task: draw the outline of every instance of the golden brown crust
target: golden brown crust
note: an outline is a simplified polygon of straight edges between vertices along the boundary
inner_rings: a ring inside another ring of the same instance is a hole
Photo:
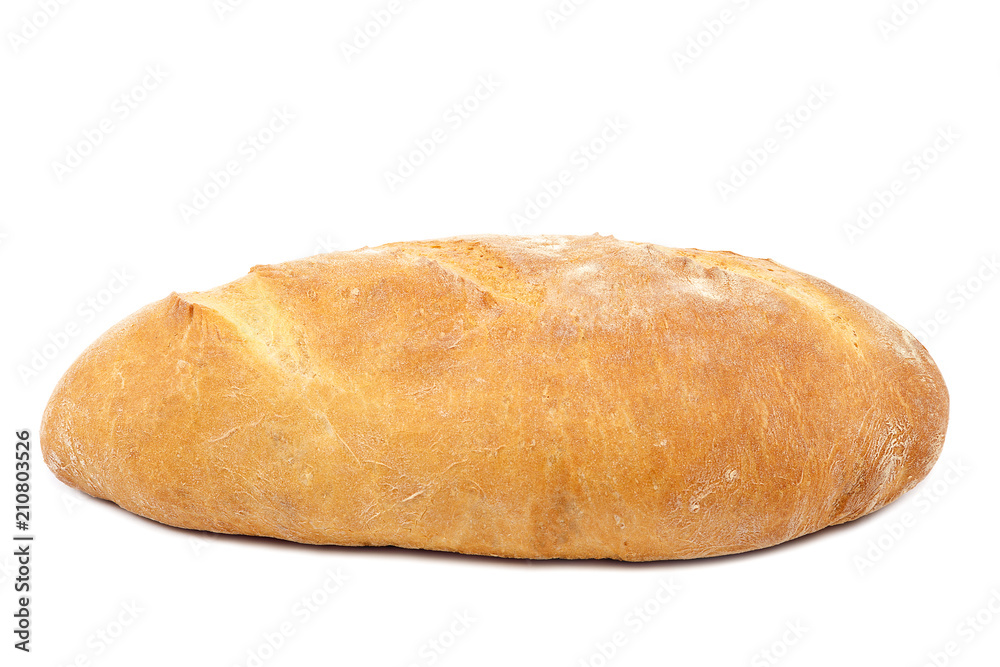
[[[674,559],[718,555],[765,547],[867,514],[890,502],[925,476],[940,453],[947,421],[948,395],[935,363],[909,333],[870,306],[826,283],[771,262],[728,253],[672,249],[597,236],[482,236],[395,244],[255,268],[244,278],[212,290],[167,297],[121,322],[87,350],[58,384],[43,418],[41,440],[46,461],[60,480],[144,516],[176,526],[324,544],[387,545],[528,558]]]

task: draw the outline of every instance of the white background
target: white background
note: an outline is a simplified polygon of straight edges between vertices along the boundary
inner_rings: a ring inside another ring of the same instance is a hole
[[[343,48],[388,2],[246,2],[222,14],[212,0],[153,3],[100,0],[60,3],[51,19],[32,0],[5,0],[0,16],[0,263],[3,292],[2,430],[6,447],[1,538],[13,535],[13,433],[30,427],[33,437],[32,654],[13,650],[13,546],[0,551],[2,664],[215,665],[280,665],[536,665],[925,665],[995,665],[1000,649],[997,392],[999,283],[988,263],[1000,249],[997,191],[1000,106],[1000,5],[990,1],[903,3],[895,15],[891,1],[704,0],[677,2],[591,0],[554,25],[547,15],[559,2],[410,0],[350,62]],[[214,537],[162,526],[60,485],[43,465],[36,438],[41,413],[58,378],[84,347],[123,316],[171,292],[205,289],[235,279],[254,266],[333,250],[466,233],[592,234],[767,257],[850,290],[922,336],[947,380],[953,408],[944,454],[926,482],[888,508],[862,520],[761,552],[687,563],[525,562],[399,550],[303,546],[245,537]],[[439,127],[447,140],[393,191],[384,176]],[[188,221],[180,212],[231,159],[241,171]],[[512,220],[565,168],[573,182],[525,225]],[[250,160],[244,142],[267,126],[276,108],[295,118]],[[445,114],[475,92],[481,76],[499,84],[458,127]],[[625,126],[620,135],[581,170],[580,146],[591,143],[608,120]],[[293,631],[276,652],[261,646],[286,621]],[[327,570],[350,577],[335,594],[321,593]],[[669,603],[655,602],[661,579],[681,588]],[[626,642],[607,660],[599,650],[618,631]],[[85,143],[105,118],[112,128],[91,151]],[[457,638],[449,635],[456,613],[475,619]],[[878,201],[898,178],[901,195],[880,211]],[[861,206],[879,214],[850,234]],[[126,288],[106,293],[115,271],[126,274]],[[61,169],[72,150],[85,154],[75,168]],[[300,599],[323,600],[306,619]],[[651,611],[644,622],[628,614],[646,603]],[[741,184],[723,200],[719,183]],[[978,631],[965,619],[981,611]],[[122,605],[139,607],[134,622]],[[431,640],[452,645],[435,653]]]

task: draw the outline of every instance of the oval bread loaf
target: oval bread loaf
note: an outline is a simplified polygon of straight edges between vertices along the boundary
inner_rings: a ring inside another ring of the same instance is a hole
[[[866,303],[822,281],[772,262],[729,253],[672,249],[596,236],[483,236],[400,243],[253,268],[247,276],[211,291],[171,295],[120,322],[86,350],[60,381],[43,416],[41,442],[46,462],[60,480],[128,510],[173,526],[321,544],[382,545],[526,558],[684,559],[763,548],[863,516],[894,500],[924,477],[939,455],[946,429],[949,396],[937,367],[914,336]]]

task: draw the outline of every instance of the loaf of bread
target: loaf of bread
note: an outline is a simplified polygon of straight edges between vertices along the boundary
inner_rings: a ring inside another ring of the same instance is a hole
[[[47,465],[61,481],[143,516],[174,526],[319,544],[384,545],[522,558],[684,559],[741,552],[773,545],[874,512],[917,484],[938,458],[946,430],[949,397],[937,367],[916,338],[876,309],[821,280],[772,262],[729,253],[673,249],[601,236],[482,236],[383,245],[251,269],[249,275],[214,290],[170,295],[123,320],[87,349],[59,382],[43,416],[41,443]]]

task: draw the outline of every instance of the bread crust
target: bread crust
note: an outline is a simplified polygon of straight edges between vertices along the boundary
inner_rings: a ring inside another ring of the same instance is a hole
[[[247,276],[213,290],[171,295],[138,311],[108,331],[82,354],[57,385],[43,416],[41,443],[46,463],[62,482],[166,525],[224,533],[260,535],[313,544],[385,545],[520,558],[607,558],[637,561],[715,556],[766,547],[863,516],[891,502],[926,476],[940,454],[948,419],[948,396],[943,379],[926,350],[910,333],[871,306],[825,282],[761,258],[620,241],[610,236],[479,236],[385,245],[253,268]]]

